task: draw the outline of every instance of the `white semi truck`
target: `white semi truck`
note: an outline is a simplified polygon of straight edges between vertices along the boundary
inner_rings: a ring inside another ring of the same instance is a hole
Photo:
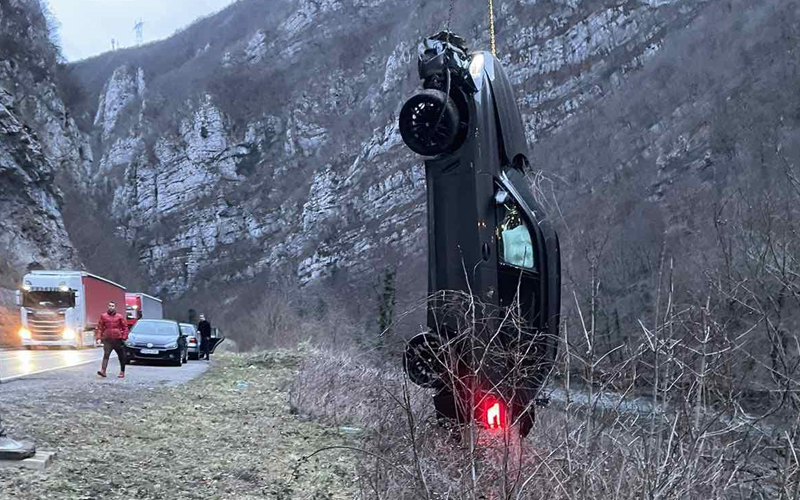
[[[21,290],[17,292],[17,302],[20,307],[21,323],[19,334],[22,345],[29,349],[35,346],[64,346],[78,349],[94,346],[94,331],[100,317],[107,309],[108,302],[113,301],[117,304],[118,314],[125,314],[125,288],[107,279],[84,272],[45,270],[32,272],[24,276]]]

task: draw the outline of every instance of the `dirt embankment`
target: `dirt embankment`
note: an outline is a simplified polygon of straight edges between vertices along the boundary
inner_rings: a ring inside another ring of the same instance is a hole
[[[0,348],[18,346],[20,343],[18,332],[20,324],[20,314],[19,309],[14,306],[14,302],[13,291],[6,290],[0,286]]]
[[[312,422],[305,422],[290,414],[286,390],[287,384],[294,376],[298,359],[291,353],[278,352],[256,358],[229,354],[218,356],[212,369],[189,384],[175,387],[136,387],[120,384],[103,384],[74,388],[61,394],[32,394],[0,401],[0,408],[14,437],[34,436],[40,449],[56,449],[59,455],[54,467],[43,473],[5,468],[0,476],[0,498],[5,499],[205,499],[349,499],[355,497],[352,465],[347,456],[332,450],[306,460],[302,459],[318,449],[343,443],[345,439],[333,430]]]

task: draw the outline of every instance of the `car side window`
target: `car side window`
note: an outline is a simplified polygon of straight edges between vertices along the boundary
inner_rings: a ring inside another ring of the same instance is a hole
[[[505,202],[498,207],[498,217],[499,223],[497,228],[498,254],[501,263],[536,271],[536,263],[530,231],[522,215],[519,205],[509,197]]]

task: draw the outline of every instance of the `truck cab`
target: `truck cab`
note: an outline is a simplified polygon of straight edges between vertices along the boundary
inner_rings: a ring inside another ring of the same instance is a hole
[[[124,287],[103,278],[79,271],[51,271],[43,270],[33,272],[24,276],[20,289],[17,293],[17,304],[20,308],[21,327],[19,331],[20,340],[24,348],[40,347],[66,347],[77,348],[94,346],[94,330],[101,314],[106,310],[109,300],[122,304],[124,300]]]
[[[163,319],[163,304],[161,300],[141,292],[126,293],[125,297],[126,311],[126,318],[129,329],[133,327],[140,319]]]
[[[20,337],[24,347],[29,348],[35,345],[56,346],[72,346],[76,344],[79,334],[75,327],[84,323],[80,304],[82,299],[80,291],[81,287],[80,278],[76,276],[30,274],[24,277],[22,289],[19,293],[19,301],[21,309],[21,324]]]
[[[135,294],[126,294],[125,306],[126,315],[126,319],[129,329],[142,317],[142,305],[140,296]]]

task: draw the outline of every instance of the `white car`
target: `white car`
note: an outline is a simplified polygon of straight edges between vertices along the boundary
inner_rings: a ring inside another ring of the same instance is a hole
[[[201,340],[195,326],[188,323],[180,323],[181,335],[185,337],[187,341],[189,359],[198,360],[200,352],[200,342]]]

